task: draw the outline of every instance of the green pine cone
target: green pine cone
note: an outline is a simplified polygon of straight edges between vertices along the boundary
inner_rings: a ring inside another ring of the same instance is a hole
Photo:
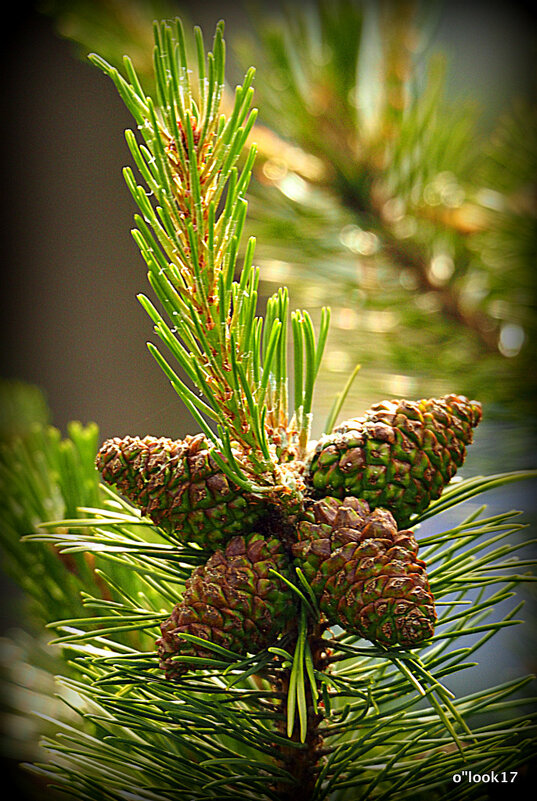
[[[216,549],[234,536],[252,530],[265,509],[263,502],[234,485],[222,472],[211,456],[211,448],[203,434],[176,441],[148,436],[142,439],[138,437],[113,438],[106,441],[98,453],[96,463],[106,483],[113,485],[157,525],[162,527],[182,543],[193,542],[205,548]]]
[[[480,403],[455,395],[448,395],[439,399],[423,399],[415,402],[403,400],[385,401],[372,407],[364,416],[346,421],[319,441],[310,464],[309,481],[315,497],[332,496],[340,498],[352,496],[366,500],[371,508],[383,507],[392,513],[400,527],[408,526],[412,515],[422,512],[441,492],[464,461],[466,454],[466,446],[472,442],[472,428],[478,425],[482,415]]]
[[[312,503],[297,529],[297,541],[292,547],[296,567],[300,567],[318,600],[320,610],[326,617],[329,624],[335,624],[372,642],[388,646],[414,647],[433,635],[436,617],[434,603],[423,561],[417,558],[418,545],[411,531],[398,531],[393,515],[383,509],[370,510],[367,502],[350,496],[342,500],[331,496]]]
[[[265,538],[258,533],[234,537],[223,550],[216,551],[204,566],[196,568],[186,583],[184,596],[161,627],[162,636],[156,641],[161,667],[169,678],[180,676],[189,670],[204,667],[198,663],[181,662],[180,656],[195,656],[204,659],[219,657],[214,651],[182,638],[183,633],[191,634],[240,654],[255,653],[271,645],[284,630],[287,624],[296,614],[296,596],[282,580],[270,573],[271,568],[286,577],[290,578],[290,562],[280,540],[275,537]]]

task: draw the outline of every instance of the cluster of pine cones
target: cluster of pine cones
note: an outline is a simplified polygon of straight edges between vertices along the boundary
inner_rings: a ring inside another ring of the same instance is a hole
[[[287,518],[274,502],[245,493],[224,475],[211,456],[212,447],[202,434],[179,441],[147,436],[107,439],[96,458],[104,479],[143,511],[152,521],[182,543],[195,543],[212,552],[206,564],[193,570],[182,598],[162,625],[157,645],[161,667],[171,679],[190,670],[182,655],[214,659],[214,652],[182,637],[186,632],[238,654],[255,653],[273,644],[297,616],[296,595],[281,577],[296,583],[294,568],[299,567],[311,586],[326,625],[335,624],[376,644],[411,648],[432,636],[436,618],[434,600],[413,533],[407,529],[413,515],[422,512],[440,493],[464,461],[472,430],[481,420],[481,404],[454,394],[437,399],[386,401],[372,407],[364,416],[346,421],[319,441],[307,463],[296,464],[307,488],[300,514]]]

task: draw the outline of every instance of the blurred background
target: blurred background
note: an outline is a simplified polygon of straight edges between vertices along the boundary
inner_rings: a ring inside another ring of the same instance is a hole
[[[251,63],[257,67],[255,102],[261,113],[252,137],[260,149],[250,193],[249,233],[257,236],[256,260],[261,268],[263,301],[281,285],[289,286],[292,308],[307,308],[316,320],[324,304],[332,308],[332,327],[316,393],[313,436],[318,436],[331,405],[357,363],[362,365],[339,417],[357,416],[373,403],[387,397],[429,397],[456,391],[482,400],[485,413],[461,475],[468,476],[536,467],[535,392],[535,301],[537,117],[535,103],[535,30],[533,14],[520,3],[361,3],[356,0],[291,4],[82,0],[17,6],[2,51],[4,123],[2,133],[4,277],[0,298],[3,335],[1,374],[11,399],[20,381],[40,388],[27,415],[50,421],[64,433],[69,421],[97,422],[101,437],[151,434],[182,437],[194,427],[145,345],[153,332],[135,294],[148,291],[144,265],[130,234],[135,209],[120,171],[131,160],[122,132],[133,124],[112,84],[84,59],[93,50],[116,64],[128,52],[150,91],[152,19],[181,15],[187,28],[199,23],[209,43],[217,20],[225,18],[230,92]],[[485,686],[535,669],[535,650],[515,629],[506,629],[484,653],[475,685]],[[535,483],[525,482],[487,493],[491,514],[510,507],[525,510],[525,520],[536,522]],[[22,407],[4,403],[0,420],[1,436],[16,432]],[[18,608],[5,602],[3,629],[18,622]],[[10,651],[6,662],[17,665],[18,656]],[[15,588],[6,582],[9,599]]]

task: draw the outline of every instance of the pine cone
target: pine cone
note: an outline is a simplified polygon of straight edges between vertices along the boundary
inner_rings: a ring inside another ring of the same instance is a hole
[[[98,453],[96,463],[106,483],[113,485],[157,525],[164,528],[181,542],[194,542],[203,547],[215,549],[237,534],[251,532],[264,510],[263,502],[234,485],[220,470],[211,455],[211,449],[203,434],[176,441],[148,436],[107,439]]]
[[[161,627],[162,636],[156,641],[161,665],[169,679],[178,676],[196,667],[171,658],[179,654],[207,658],[218,658],[215,652],[180,637],[183,632],[191,634],[240,654],[255,653],[271,645],[284,630],[288,621],[296,615],[295,595],[282,580],[270,574],[272,568],[289,579],[290,564],[281,542],[275,537],[265,539],[259,533],[234,537],[223,550],[216,551],[204,566],[196,568],[186,583],[184,596]]]
[[[437,498],[465,459],[467,445],[472,442],[472,428],[478,425],[482,415],[480,403],[456,395],[448,395],[439,399],[423,399],[415,402],[402,400],[382,402],[372,407],[364,416],[344,422],[331,433],[320,440],[311,461],[309,478],[315,497],[329,495],[341,498],[352,495],[367,501],[372,509],[379,506],[390,510],[401,527],[407,526],[412,515],[423,511],[431,501]]]
[[[320,609],[330,624],[338,624],[349,632],[386,646],[399,645],[406,648],[418,645],[433,634],[436,617],[433,598],[429,586],[424,562],[417,558],[418,545],[411,531],[399,531],[390,512],[380,508],[370,511],[367,502],[351,497],[340,500],[332,496],[312,503],[297,529],[298,540],[292,547],[296,567],[300,567],[318,599]]]

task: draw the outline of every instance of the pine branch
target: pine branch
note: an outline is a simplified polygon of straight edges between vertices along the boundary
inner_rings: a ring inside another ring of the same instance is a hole
[[[495,620],[498,605],[512,598],[535,560],[516,557],[524,546],[515,512],[486,516],[484,507],[422,540],[430,584],[413,536],[394,522],[420,522],[489,490],[535,474],[528,471],[475,479],[451,485],[432,503],[461,461],[481,413],[480,405],[456,396],[377,409],[370,429],[349,438],[347,455],[329,475],[342,438],[321,448],[319,478],[308,453],[314,390],[328,333],[329,313],[323,312],[317,338],[308,312],[289,313],[288,290],[280,289],[268,302],[264,320],[256,314],[259,273],[253,265],[253,239],[247,246],[242,270],[235,279],[253,151],[237,166],[253,120],[249,70],[228,117],[219,113],[224,74],[222,26],[218,25],[212,52],[206,55],[201,32],[195,31],[198,83],[192,86],[181,23],[155,24],[155,100],[146,95],[130,60],[123,61],[127,80],[97,55],[91,59],[111,77],[137,122],[143,142],[130,132],[126,139],[146,187],[139,187],[130,168],[124,176],[140,210],[135,235],[163,314],[148,298],[140,297],[156,332],[185,375],[181,377],[153,344],[150,350],[204,433],[179,443],[152,437],[115,440],[101,451],[103,478],[126,492],[76,484],[86,473],[86,459],[67,458],[59,468],[65,505],[45,523],[41,507],[25,545],[52,548],[65,560],[89,554],[95,561],[81,589],[82,612],[65,601],[66,616],[49,623],[69,671],[62,681],[66,705],[82,719],[79,727],[58,719],[56,732],[43,743],[51,761],[30,768],[73,797],[88,799],[271,799],[275,801],[340,799],[424,798],[434,786],[453,795],[448,776],[470,764],[484,770],[523,765],[534,748],[534,717],[525,714],[527,677],[457,699],[449,688],[450,677],[469,668],[479,647],[503,629],[518,624],[519,602]],[[237,484],[228,505],[269,502],[237,532],[217,532],[225,513],[206,505],[209,484],[220,500],[230,488],[226,476]],[[39,485],[40,461],[12,450],[29,475],[17,475],[24,510],[34,492],[39,506],[50,489]],[[345,483],[346,499],[330,496],[361,459],[367,464],[369,485]],[[164,514],[187,499],[194,522],[192,537]],[[381,489],[390,512],[373,504],[382,469],[393,468],[400,480]],[[91,443],[76,426],[65,452],[90,454]],[[317,558],[332,548],[332,535],[344,538],[334,549],[330,578]],[[311,511],[320,484],[325,521],[320,523]],[[411,484],[411,504],[391,494]],[[213,527],[222,539],[203,539],[204,526]],[[351,382],[334,405],[329,430]],[[292,404],[290,400],[288,349],[292,356]],[[311,548],[307,560],[297,557],[301,545]],[[394,599],[404,610],[382,611]],[[397,629],[409,607],[415,614]],[[55,457],[63,449],[41,447]],[[342,512],[345,524],[330,523]],[[296,85],[303,79],[295,63]]]
[[[114,736],[87,746],[82,735],[70,734],[71,746],[61,748],[66,760],[59,775],[92,798],[88,776],[93,775],[98,786],[104,779],[145,797],[151,772],[125,772],[125,747],[143,757],[140,768],[158,761],[163,771],[159,786],[163,798],[188,788],[193,797],[247,797],[323,799],[337,790],[354,798],[381,798],[395,785],[398,798],[415,797],[436,781],[442,787],[447,777],[469,765],[495,770],[501,754],[502,765],[514,765],[526,758],[525,737],[534,725],[530,716],[497,724],[496,714],[528,701],[513,699],[528,680],[522,679],[455,700],[446,685],[450,676],[473,666],[469,660],[484,643],[507,625],[515,625],[516,606],[499,621],[487,619],[500,603],[512,597],[514,588],[528,580],[509,559],[527,542],[517,540],[516,512],[484,516],[484,508],[473,512],[455,528],[439,532],[423,541],[438,599],[444,599],[435,636],[420,654],[374,646],[344,632],[338,636],[319,624],[308,583],[303,577],[295,588],[303,603],[297,634],[286,635],[266,651],[244,659],[215,645],[213,659],[190,657],[192,668],[204,667],[171,685],[160,677],[155,651],[137,647],[123,639],[135,631],[148,645],[162,618],[170,589],[174,596],[201,552],[160,542],[163,532],[139,525],[139,516],[117,515],[119,501],[108,508],[90,510],[86,520],[62,521],[49,525],[31,539],[47,540],[66,551],[97,548],[101,558],[134,571],[143,589],[134,600],[123,594],[111,602],[87,595],[84,604],[96,612],[92,618],[73,618],[54,624],[83,678],[71,686],[92,701],[85,716]],[[487,487],[487,479],[470,479],[456,487],[459,500]],[[521,473],[495,477],[496,485],[522,479]],[[473,727],[474,716],[489,713],[492,722]],[[471,587],[479,593],[470,605],[462,603]],[[81,753],[92,772],[77,773]],[[420,699],[430,702],[430,711],[422,707]],[[449,647],[454,638],[458,649]]]
[[[237,45],[241,60],[255,58],[263,79],[258,90],[263,125],[271,129],[271,137],[259,136],[263,167],[252,190],[261,203],[253,208],[259,236],[261,223],[267,230],[262,240],[262,257],[291,261],[292,241],[275,247],[272,231],[291,231],[295,215],[306,227],[314,194],[336,197],[352,218],[352,230],[346,238],[349,247],[381,280],[384,261],[414,285],[412,290],[435,300],[435,308],[464,331],[483,353],[505,352],[498,319],[520,325],[520,314],[524,316],[524,331],[534,331],[530,313],[520,300],[534,248],[534,204],[528,199],[535,173],[535,154],[528,131],[534,129],[534,110],[520,105],[489,135],[479,130],[477,110],[468,103],[449,104],[445,97],[446,63],[441,55],[428,58],[425,79],[421,76],[431,15],[425,7],[385,3],[380,10],[363,3],[328,3],[318,0],[297,11],[284,10],[280,16],[258,14],[253,20],[254,34],[243,34]],[[325,214],[323,236],[314,235],[333,251],[322,268],[334,278],[345,250],[332,237],[330,219]],[[502,272],[519,286],[518,301],[505,284],[501,317],[490,311],[503,283]],[[285,229],[272,187],[291,198]],[[305,168],[292,150],[287,157],[286,145],[291,141],[300,151]],[[508,254],[513,247],[521,253],[514,266]],[[496,256],[496,269],[491,270],[491,245]],[[408,42],[419,42],[417,57]],[[356,283],[356,258],[353,271],[349,278]]]
[[[234,43],[242,64],[256,60],[262,79],[257,91],[264,123],[257,122],[250,137],[258,144],[257,177],[250,189],[250,218],[259,240],[258,254],[268,279],[274,258],[274,273],[285,267],[290,287],[321,279],[325,297],[334,292],[333,307],[345,296],[343,316],[352,310],[364,334],[353,346],[353,360],[363,362],[373,354],[382,371],[412,372],[414,383],[465,375],[463,391],[531,411],[534,390],[530,377],[535,315],[527,301],[532,295],[530,266],[535,250],[535,213],[531,188],[535,171],[535,114],[531,103],[521,102],[499,120],[495,130],[485,133],[474,104],[448,104],[444,96],[447,61],[434,55],[424,73],[436,13],[419,4],[410,11],[388,2],[382,12],[363,3],[316,3],[271,23],[267,15],[252,16],[255,38],[248,42],[242,31]],[[130,52],[145,86],[154,89],[147,29],[152,19],[169,15],[165,5],[137,3],[132,18],[120,4],[78,2],[50,6],[60,31],[86,53],[96,48],[121,69],[123,52]],[[450,358],[442,361],[441,374],[433,368],[438,347],[445,348],[446,336],[451,340]],[[186,48],[192,64],[197,61],[194,37],[187,35]],[[232,93],[225,87],[223,108],[232,108]]]
[[[2,528],[3,571],[18,582],[32,600],[29,611],[29,618],[37,628],[76,601],[81,588],[94,585],[104,589],[95,573],[91,557],[83,556],[58,558],[58,552],[46,546],[29,549],[20,547],[20,538],[35,531],[41,522],[52,517],[61,518],[69,515],[76,524],[78,504],[99,505],[101,498],[94,461],[99,435],[96,424],[84,426],[77,422],[69,424],[67,437],[63,438],[59,430],[48,424],[49,410],[43,397],[36,387],[10,382],[2,382],[1,411],[5,424],[0,450],[0,516]]]
[[[114,82],[142,132],[144,143],[139,143],[131,130],[126,133],[127,142],[147,189],[138,185],[130,168],[125,169],[125,180],[141,211],[133,235],[149,269],[149,281],[172,324],[171,328],[151,301],[141,294],[140,301],[154,323],[154,330],[204,399],[191,389],[152,343],[148,348],[207,437],[217,445],[213,456],[223,471],[239,486],[257,492],[280,490],[287,484],[281,466],[284,451],[300,458],[306,453],[313,388],[327,334],[328,314],[324,312],[317,347],[310,318],[305,312],[294,320],[295,351],[304,349],[306,370],[303,397],[295,397],[295,423],[289,420],[287,389],[287,295],[281,294],[270,302],[265,322],[256,315],[258,272],[253,266],[254,240],[249,239],[239,280],[233,281],[247,206],[245,198],[255,156],[255,146],[251,147],[240,171],[236,167],[257,115],[251,110],[253,68],[247,72],[243,85],[236,88],[234,105],[228,117],[220,113],[224,80],[223,24],[217,27],[212,51],[206,55],[200,29],[196,30],[198,80],[196,100],[189,76],[182,24],[156,24],[154,60],[157,83],[157,103],[145,95],[130,59],[123,59],[128,80],[99,56],[90,57]],[[233,455],[233,443],[239,443],[244,457],[240,468]],[[217,435],[205,418],[217,422]]]

